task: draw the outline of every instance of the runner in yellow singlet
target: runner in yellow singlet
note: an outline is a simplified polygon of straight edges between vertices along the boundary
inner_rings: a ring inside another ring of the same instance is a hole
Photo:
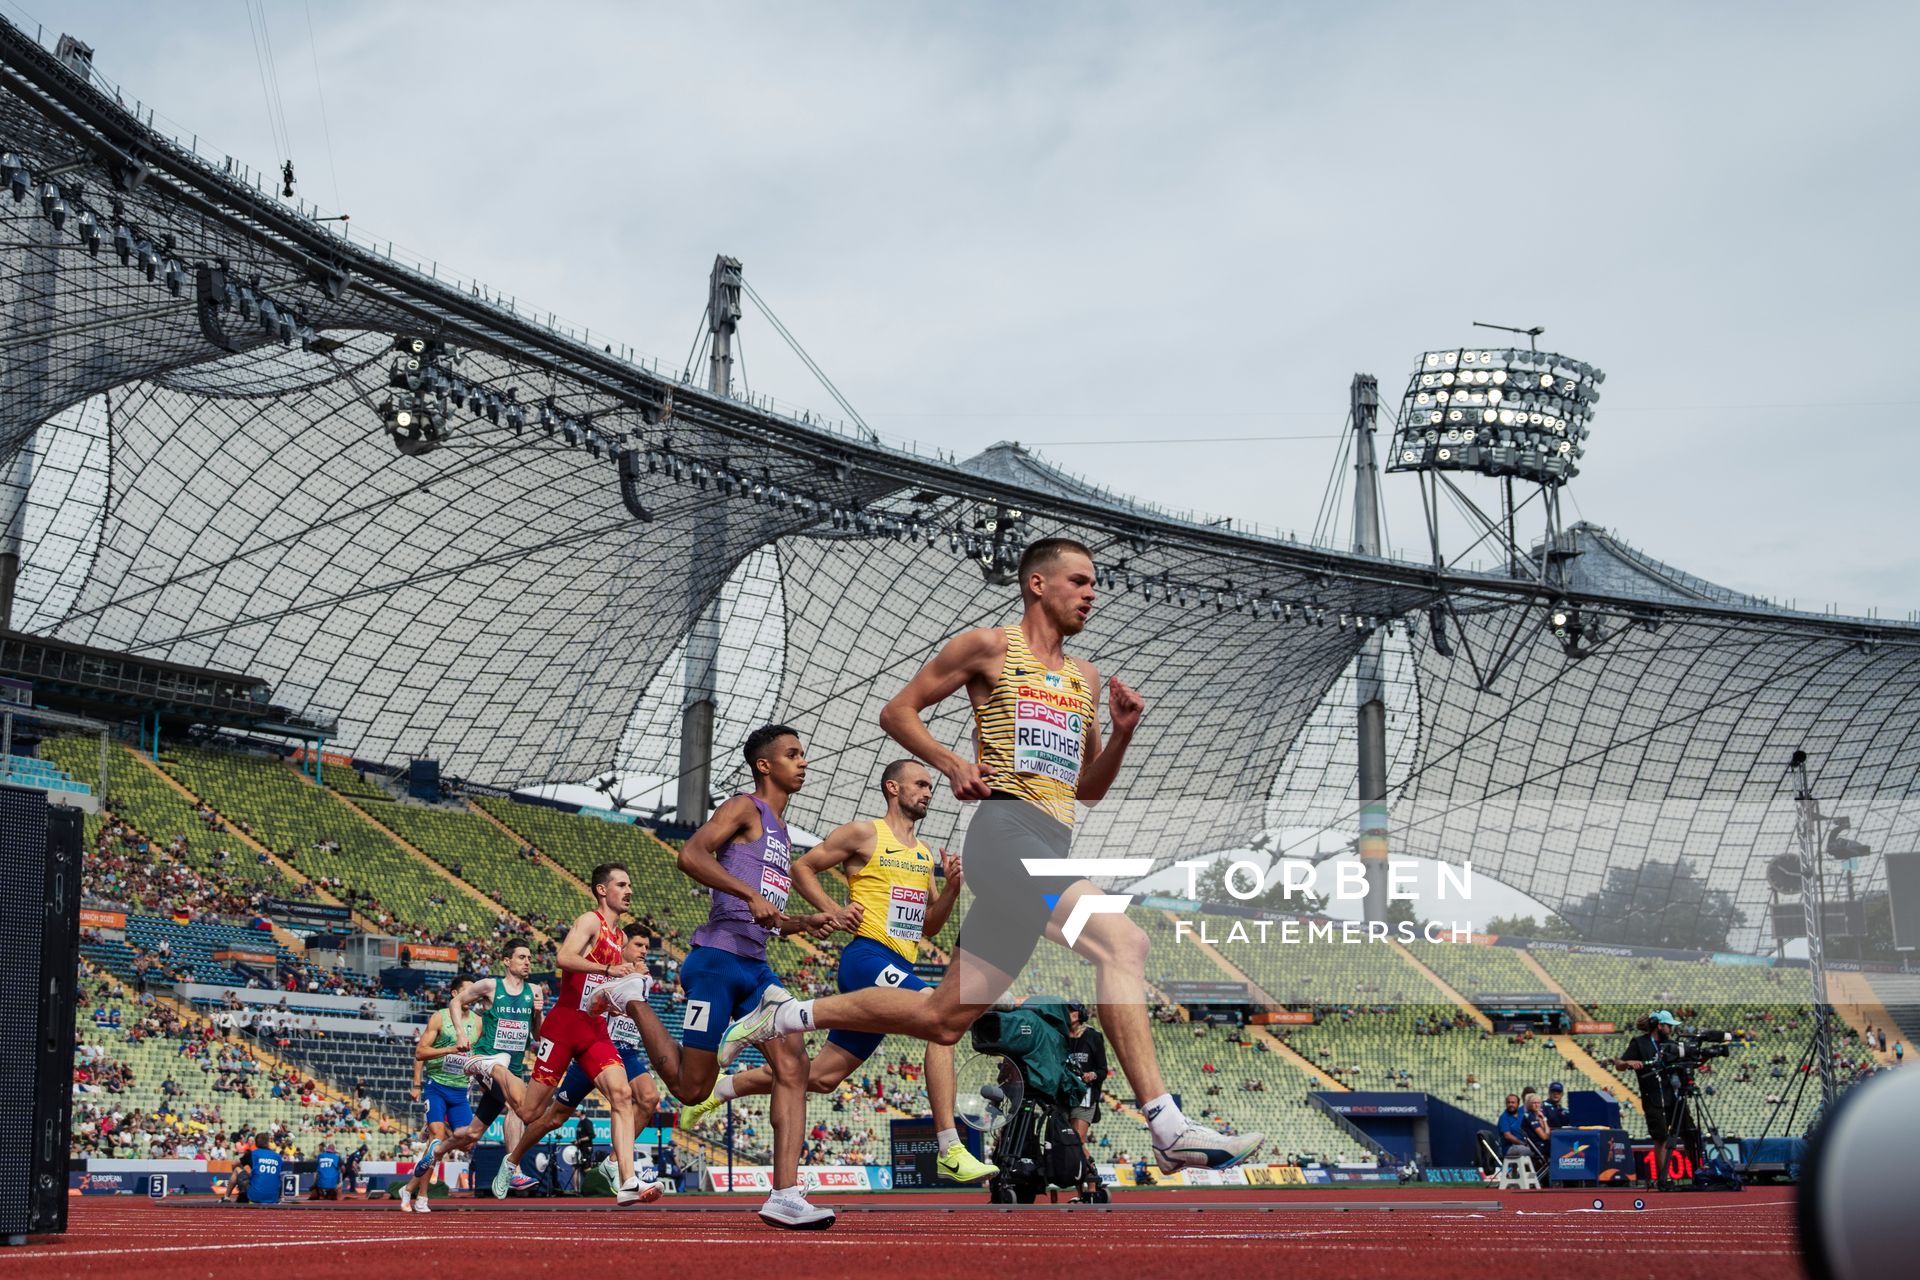
[[[934,786],[930,772],[916,760],[903,759],[886,766],[879,785],[887,807],[882,819],[845,823],[791,866],[793,885],[814,907],[834,918],[835,925],[856,935],[841,953],[837,982],[842,993],[870,988],[931,993],[934,988],[914,972],[922,936],[939,933],[951,915],[962,881],[959,859],[947,854],[940,861],[946,885],[935,894],[935,857],[918,835],[918,825],[929,810]],[[955,1119],[956,1080],[953,1047],[931,1042],[925,1046],[926,1083],[937,1132],[937,1168],[944,1180],[977,1184],[997,1171],[972,1155],[961,1141]],[[834,1030],[809,1067],[808,1090],[817,1093],[830,1093],[877,1050],[885,1037],[880,1033]],[[708,1100],[682,1110],[681,1125],[690,1129],[729,1099],[771,1093],[771,1068],[760,1067],[720,1080]],[[849,879],[851,901],[843,907],[820,886],[819,875],[838,865]]]
[[[1018,569],[1024,612],[1017,627],[971,629],[949,642],[883,709],[880,725],[905,748],[949,778],[956,799],[982,802],[968,827],[963,856],[975,901],[963,924],[953,963],[931,997],[876,987],[805,1002],[774,992],[728,1032],[728,1042],[753,1043],[779,1035],[821,1029],[903,1033],[944,1044],[956,1043],[981,1013],[1009,989],[1042,937],[1069,948],[1096,965],[1101,1022],[1148,1121],[1157,1162],[1164,1173],[1187,1167],[1230,1168],[1258,1150],[1263,1134],[1224,1135],[1187,1121],[1163,1081],[1151,1035],[1143,978],[1148,939],[1124,914],[1128,898],[1107,893],[1088,876],[1137,877],[1151,868],[1151,860],[1069,857],[1075,805],[1095,805],[1110,792],[1145,706],[1140,695],[1116,678],[1108,682],[1112,736],[1103,742],[1098,722],[1102,677],[1091,663],[1065,654],[1065,642],[1085,628],[1095,600],[1095,572],[1090,548],[1068,538],[1047,538],[1027,546]],[[946,748],[927,727],[924,712],[965,688],[975,714],[975,759]]]

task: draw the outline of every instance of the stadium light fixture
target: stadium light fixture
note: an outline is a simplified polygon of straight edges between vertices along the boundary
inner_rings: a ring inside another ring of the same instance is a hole
[[[1386,469],[1390,471],[1469,471],[1556,486],[1575,476],[1605,373],[1559,354],[1512,349],[1462,348],[1423,352],[1404,392],[1400,422]]]

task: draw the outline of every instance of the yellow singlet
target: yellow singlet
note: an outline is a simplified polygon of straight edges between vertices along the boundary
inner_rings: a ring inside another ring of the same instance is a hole
[[[911,962],[918,958],[917,945],[922,936],[926,912],[932,897],[935,857],[922,841],[909,846],[900,841],[884,818],[873,821],[876,839],[874,851],[861,868],[850,877],[850,899],[864,908],[857,935],[886,945]]]
[[[1073,824],[1076,787],[1094,714],[1094,694],[1071,659],[1060,672],[1047,669],[1034,657],[1019,626],[1004,628],[1008,647],[1002,671],[985,704],[975,709],[978,762],[995,770],[987,784],[993,791],[1028,801],[1065,825]]]

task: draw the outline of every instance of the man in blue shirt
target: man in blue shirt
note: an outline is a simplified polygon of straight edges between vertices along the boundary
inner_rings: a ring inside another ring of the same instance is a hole
[[[271,1147],[271,1136],[262,1131],[256,1137],[254,1147],[245,1153],[235,1167],[227,1198],[227,1203],[264,1204],[279,1204],[281,1197],[282,1159]],[[243,1185],[242,1176],[243,1170],[246,1176]]]
[[[1505,1100],[1505,1108],[1498,1121],[1497,1127],[1503,1146],[1502,1156],[1512,1154],[1516,1148],[1531,1154],[1531,1149],[1527,1142],[1524,1131],[1525,1118],[1521,1110],[1521,1100],[1518,1094],[1508,1094]]]
[[[319,1200],[338,1200],[342,1161],[333,1142],[326,1141],[316,1159],[316,1174],[315,1183],[310,1199]]]

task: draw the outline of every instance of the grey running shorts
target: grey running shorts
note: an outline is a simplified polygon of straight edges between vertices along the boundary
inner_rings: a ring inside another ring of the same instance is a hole
[[[1059,896],[1078,880],[1074,877],[1036,877],[1026,870],[1024,858],[1060,859],[1069,856],[1072,829],[1025,800],[995,793],[980,803],[966,834],[962,858],[966,884],[972,889],[975,901],[961,925],[958,947],[1011,977],[1017,978],[1043,936]]]

